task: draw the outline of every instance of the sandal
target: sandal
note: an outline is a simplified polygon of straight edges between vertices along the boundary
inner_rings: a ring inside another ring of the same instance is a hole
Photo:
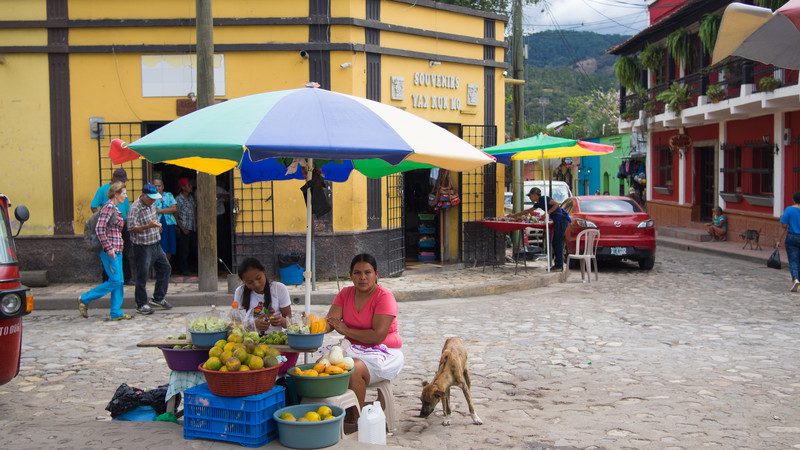
[[[132,319],[132,316],[129,315],[125,313],[117,317],[111,318],[110,319],[111,321],[115,321],[128,320]]]
[[[77,300],[77,306],[80,316],[84,318],[88,318],[88,305],[81,301],[81,297],[80,294]]]

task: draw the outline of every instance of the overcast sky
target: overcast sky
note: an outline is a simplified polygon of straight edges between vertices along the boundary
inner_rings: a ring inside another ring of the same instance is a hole
[[[569,30],[592,31],[605,34],[635,34],[646,27],[649,19],[647,7],[654,0],[548,0],[535,5],[524,6],[524,23],[525,33],[556,29]]]

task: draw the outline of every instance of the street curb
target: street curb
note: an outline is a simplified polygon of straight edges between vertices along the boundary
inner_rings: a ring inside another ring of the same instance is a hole
[[[526,276],[525,272],[521,270],[519,280],[508,281],[503,280],[493,283],[462,287],[452,286],[433,289],[396,289],[392,291],[398,302],[419,301],[453,298],[461,298],[494,295],[533,289],[567,281],[569,271],[554,273],[536,273]],[[166,296],[173,306],[194,306],[229,305],[232,299],[232,294],[222,291],[216,292],[196,292],[175,294]],[[53,296],[44,298],[40,297],[35,298],[35,311],[72,310],[77,310],[77,296]],[[336,295],[328,292],[312,292],[311,301],[313,305],[330,305]],[[110,306],[108,297],[92,301],[91,309],[106,309]],[[135,306],[135,298],[131,295],[124,298],[123,308],[133,310]],[[304,301],[304,295],[295,293],[290,295],[293,305],[302,305]]]
[[[767,258],[762,255],[754,256],[722,251],[684,242],[677,242],[665,239],[656,238],[657,246],[660,246],[670,248],[690,252],[694,252],[717,256],[725,257],[737,260],[751,262],[761,264],[766,264],[766,260]],[[783,261],[783,269],[788,269],[788,264]]]

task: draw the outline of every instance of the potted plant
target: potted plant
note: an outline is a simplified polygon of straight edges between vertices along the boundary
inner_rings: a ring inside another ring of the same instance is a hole
[[[668,109],[676,114],[680,114],[680,112],[690,104],[691,96],[688,86],[681,84],[677,82],[673,82],[669,89],[662,92],[657,95],[657,100],[662,102],[666,105]]]
[[[684,63],[688,60],[690,53],[690,42],[689,35],[685,28],[679,28],[668,35],[666,39],[666,44],[673,59],[678,63]]]
[[[656,44],[647,44],[643,50],[639,53],[639,61],[642,68],[654,71],[658,70],[662,64],[664,51],[664,47]]]
[[[640,68],[638,59],[634,56],[630,55],[626,55],[618,57],[618,58],[614,65],[615,74],[621,85],[633,91],[637,90],[639,81],[639,76]]]
[[[725,98],[726,93],[724,88],[718,84],[710,84],[706,90],[706,94],[709,99],[712,103],[717,103]]]
[[[698,35],[703,46],[707,54],[712,54],[717,38],[721,17],[717,15],[709,14],[705,14],[700,23]]]
[[[759,89],[763,92],[772,92],[776,89],[781,86],[781,81],[771,76],[765,76],[758,81]]]
[[[639,116],[632,111],[626,111],[620,114],[621,119],[627,122],[629,122],[634,120]]]

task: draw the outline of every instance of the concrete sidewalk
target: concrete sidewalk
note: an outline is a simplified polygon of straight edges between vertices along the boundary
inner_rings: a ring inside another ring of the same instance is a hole
[[[520,265],[515,276],[514,265],[463,268],[459,266],[445,267],[428,265],[404,271],[403,276],[391,278],[385,277],[379,279],[380,284],[392,290],[398,302],[481,296],[520,291],[566,281],[568,272],[546,273],[544,262],[528,262],[527,268]],[[184,277],[174,277],[169,284],[167,299],[174,306],[200,306],[209,305],[226,306],[231,303],[233,295],[227,291],[227,280],[220,277],[217,292],[199,292],[197,282],[181,282]],[[52,284],[51,286],[31,289],[35,300],[35,310],[75,310],[78,295],[92,288],[94,284],[84,283]],[[318,281],[311,300],[312,304],[330,304],[341,288],[352,284],[349,279],[340,279],[338,283],[334,281]],[[299,305],[304,303],[304,286],[288,286],[293,303]],[[133,286],[125,286],[125,298],[123,308],[132,311],[135,306]],[[102,309],[110,307],[108,297],[91,302],[91,309]],[[148,280],[148,293],[152,294],[154,280]]]
[[[758,263],[765,265],[767,260],[774,249],[772,245],[762,244],[760,250],[743,249],[744,242],[738,239],[723,241],[710,241],[702,242],[694,240],[682,239],[674,237],[657,236],[657,246],[667,247],[690,252],[696,252],[727,257],[740,260]],[[788,262],[785,250],[781,244],[780,254],[782,265],[784,270],[788,270]]]

